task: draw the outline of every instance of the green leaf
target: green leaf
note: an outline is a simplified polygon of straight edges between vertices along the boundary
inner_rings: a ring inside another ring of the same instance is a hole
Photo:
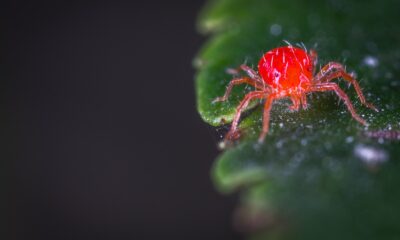
[[[240,124],[243,134],[238,144],[226,150],[219,156],[213,169],[213,177],[219,190],[227,193],[237,190],[242,191],[242,208],[249,209],[262,215],[256,230],[250,227],[255,238],[268,239],[400,239],[400,110],[400,29],[398,25],[400,18],[400,1],[388,0],[355,1],[335,0],[318,1],[258,0],[215,0],[209,2],[200,16],[199,31],[212,35],[193,62],[197,68],[196,85],[198,110],[204,121],[216,127],[231,121],[237,105],[246,93],[253,90],[247,86],[236,86],[227,102],[211,104],[213,99],[222,95],[232,77],[226,73],[226,68],[234,68],[244,62],[254,67],[264,52],[276,47],[286,45],[283,40],[293,43],[302,43],[317,50],[321,66],[330,61],[338,61],[346,65],[347,71],[355,73],[368,100],[381,110],[377,113],[361,105],[352,87],[348,88],[341,79],[337,81],[351,98],[357,111],[370,125],[366,128],[353,119],[345,107],[333,93],[315,93],[308,97],[309,109],[292,112],[287,109],[291,102],[285,99],[276,101],[271,112],[270,130],[263,144],[256,143],[262,122],[262,109],[256,100],[250,107],[255,111],[249,111]],[[254,225],[250,215],[247,222]]]

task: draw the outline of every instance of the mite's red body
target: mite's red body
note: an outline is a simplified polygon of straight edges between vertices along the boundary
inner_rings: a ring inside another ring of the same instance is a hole
[[[259,73],[264,81],[270,86],[275,89],[291,91],[295,91],[297,89],[306,89],[311,84],[313,67],[312,58],[302,49],[291,47],[280,47],[265,53],[259,62],[258,69]]]
[[[264,140],[269,128],[269,114],[274,100],[281,98],[287,97],[291,98],[293,104],[289,109],[298,110],[301,104],[304,109],[308,108],[306,94],[311,92],[326,91],[334,91],[343,100],[354,119],[365,125],[366,123],[355,111],[347,95],[339,87],[336,83],[330,82],[332,80],[341,77],[353,85],[362,104],[376,111],[378,110],[371,104],[367,103],[358,83],[352,76],[348,74],[340,63],[334,62],[330,62],[321,69],[319,73],[314,76],[313,74],[317,60],[317,54],[312,49],[309,53],[302,49],[291,46],[286,46],[273,49],[265,53],[261,58],[258,65],[258,73],[246,65],[241,65],[239,69],[245,71],[248,76],[233,79],[228,86],[224,96],[215,99],[214,102],[225,101],[228,97],[234,85],[246,83],[257,89],[247,94],[238,106],[230,130],[226,136],[226,139],[231,140],[237,136],[237,128],[241,113],[247,106],[251,100],[258,99],[265,99],[263,118],[263,128],[259,138],[260,143]]]

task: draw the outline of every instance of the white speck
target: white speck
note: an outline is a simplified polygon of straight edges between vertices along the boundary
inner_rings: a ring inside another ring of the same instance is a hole
[[[283,123],[279,123],[279,127],[282,128],[283,128],[284,124]]]
[[[281,34],[282,32],[282,27],[278,24],[272,24],[270,28],[270,33],[275,36],[277,36]]]
[[[346,137],[346,141],[345,139],[346,143],[352,143],[354,140],[355,139],[351,136]]]
[[[218,147],[220,150],[224,150],[226,147],[226,143],[223,141],[222,141],[218,143]]]
[[[370,56],[366,56],[363,60],[363,63],[368,66],[372,68],[377,67],[379,64],[379,62],[377,58],[369,55]]]
[[[354,148],[354,152],[355,156],[359,158],[365,163],[372,166],[386,162],[388,160],[388,156],[387,154],[384,150],[364,145],[360,144],[359,144]]]

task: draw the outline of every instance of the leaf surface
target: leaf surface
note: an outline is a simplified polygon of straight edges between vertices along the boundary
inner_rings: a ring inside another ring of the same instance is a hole
[[[199,18],[199,30],[211,36],[194,61],[197,68],[196,85],[198,110],[204,121],[214,126],[219,126],[232,120],[236,107],[245,94],[253,90],[250,86],[237,86],[227,102],[211,104],[213,99],[222,95],[232,77],[226,73],[226,68],[234,68],[245,62],[254,68],[263,53],[273,48],[286,45],[284,39],[293,44],[302,43],[317,50],[319,57],[319,64],[323,65],[330,61],[340,62],[357,77],[368,101],[373,102],[381,111],[377,113],[361,105],[353,89],[340,79],[336,80],[350,97],[358,113],[370,124],[365,128],[352,118],[346,107],[333,93],[315,93],[308,96],[309,109],[293,112],[288,110],[290,102],[284,99],[275,102],[271,112],[270,131],[263,144],[257,144],[256,140],[259,134],[262,122],[262,108],[257,100],[248,108],[255,108],[243,118],[240,127],[243,132],[238,144],[222,152],[215,164],[212,174],[218,189],[223,192],[242,191],[242,205],[274,217],[268,221],[263,221],[255,237],[277,239],[400,239],[400,233],[400,127],[400,29],[398,25],[400,18],[400,1],[360,1],[328,0],[324,1],[250,0],[216,0],[209,2]]]

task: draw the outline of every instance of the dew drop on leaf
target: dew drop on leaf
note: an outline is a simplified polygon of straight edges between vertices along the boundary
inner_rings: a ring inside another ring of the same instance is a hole
[[[379,61],[376,57],[368,55],[369,56],[364,57],[363,62],[363,63],[369,67],[374,68],[378,66],[379,65]]]
[[[370,166],[374,166],[385,162],[388,160],[388,154],[383,150],[378,148],[365,145],[361,144],[359,144],[355,146],[354,151],[354,155],[359,158],[359,159],[365,163]]]
[[[282,32],[282,27],[278,24],[272,24],[270,28],[270,31],[271,35],[275,36],[279,36]]]

